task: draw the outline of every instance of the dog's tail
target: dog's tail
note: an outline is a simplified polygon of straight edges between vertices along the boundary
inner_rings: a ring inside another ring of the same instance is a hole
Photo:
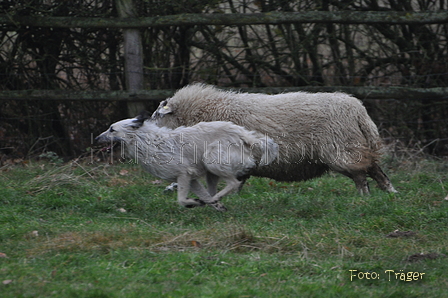
[[[274,161],[278,156],[279,151],[279,147],[277,143],[273,142],[275,141],[266,135],[262,138],[259,138],[260,143],[262,152],[261,159],[260,157],[259,164],[261,166],[268,165]]]
[[[257,166],[263,166],[268,165],[274,161],[278,156],[279,151],[279,147],[277,143],[272,139],[266,135],[263,135],[257,132],[251,131],[250,134],[246,134],[242,139],[245,144],[249,147],[251,157],[253,158]]]
[[[267,165],[271,163],[277,158],[279,149],[277,144],[269,137],[255,131],[250,131],[240,126],[227,122],[219,123],[220,130],[217,131],[223,135],[217,140],[209,145],[203,157],[204,164],[208,171],[218,176],[222,177],[232,175],[235,177],[242,177],[246,175],[252,170],[258,167]]]

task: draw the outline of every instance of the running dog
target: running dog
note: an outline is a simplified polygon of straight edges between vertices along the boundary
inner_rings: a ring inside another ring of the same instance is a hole
[[[149,117],[147,113],[143,113],[136,117],[120,121],[113,124],[95,139],[98,143],[121,143],[125,148],[126,155],[142,165],[145,170],[153,175],[166,180],[178,183],[178,204],[189,208],[208,205],[219,211],[226,211],[226,207],[219,202],[222,197],[237,189],[241,183],[239,179],[255,168],[263,167],[273,162],[278,157],[278,146],[272,139],[257,132],[248,130],[230,122],[219,121],[199,123],[190,127],[181,127],[174,129],[159,127],[151,121],[146,121]],[[226,186],[218,192],[217,185],[220,178],[226,182]],[[207,184],[207,189],[197,180],[205,176]],[[200,199],[187,198],[190,190]]]

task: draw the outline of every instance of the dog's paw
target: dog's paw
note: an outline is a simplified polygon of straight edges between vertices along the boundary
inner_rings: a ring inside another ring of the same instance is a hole
[[[184,205],[184,207],[189,208],[201,207],[205,206],[205,204],[202,200],[196,199],[187,198],[187,199],[189,202]]]
[[[178,184],[176,183],[172,183],[164,189],[165,194],[166,193],[169,192],[173,192],[177,190]]]
[[[215,202],[217,203],[210,203],[209,205],[217,210],[217,211],[222,212],[226,212],[227,210],[227,209],[224,205],[219,202]]]

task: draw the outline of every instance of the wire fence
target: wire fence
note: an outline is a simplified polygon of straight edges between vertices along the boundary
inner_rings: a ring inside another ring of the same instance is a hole
[[[350,74],[343,75],[325,74],[325,80],[330,81],[335,81],[346,80],[356,86],[358,81],[362,81],[364,86],[375,86],[379,85],[386,86],[404,86],[403,82],[411,82],[415,81],[424,82],[428,80],[433,80],[439,77],[448,77],[448,72],[444,72],[421,74],[416,74],[408,75],[398,74],[392,75],[388,74],[374,75],[348,75]],[[0,82],[5,85],[11,84],[18,81],[25,81],[30,78],[31,74],[10,73],[0,72]],[[172,75],[180,75],[185,74],[185,70],[179,71],[175,69],[164,69],[156,71],[145,71],[142,73],[145,77],[150,78],[155,76]],[[123,78],[123,71],[117,72],[96,72],[92,74],[104,80],[104,85],[108,85],[106,82],[111,76]],[[59,74],[51,73],[41,73],[36,71],[37,77],[45,77],[63,80],[66,76],[65,71]],[[227,80],[229,75],[223,74],[208,74],[208,80],[217,82],[221,80]],[[248,82],[253,82],[270,74],[244,74],[249,78]],[[39,85],[39,89],[47,90],[55,87],[50,80]],[[192,80],[201,79],[201,72],[192,70],[190,74]],[[300,74],[307,81],[312,82],[315,76],[306,74]],[[286,74],[278,74],[278,77],[285,78],[291,76]],[[82,85],[79,85],[78,88],[71,88],[71,90],[83,90]],[[86,80],[83,74],[79,74],[79,78]],[[440,88],[446,84],[439,84]],[[408,86],[414,86],[414,84],[408,84]]]
[[[28,106],[34,108],[19,115],[8,114],[3,107],[10,111],[17,107],[24,107],[13,101],[3,101],[0,119],[1,158],[3,162],[12,158],[33,158],[41,156],[47,152],[54,152],[59,156],[68,158],[86,154],[95,146],[92,142],[94,136],[105,130],[111,123],[127,117],[123,112],[123,102],[110,101],[106,102],[96,101],[92,103],[65,101],[42,101],[36,102],[32,101]],[[371,117],[378,127],[385,144],[396,152],[406,147],[422,153],[448,157],[448,100],[373,99],[362,99]],[[145,103],[147,110],[151,112],[158,105],[158,101],[150,101]]]

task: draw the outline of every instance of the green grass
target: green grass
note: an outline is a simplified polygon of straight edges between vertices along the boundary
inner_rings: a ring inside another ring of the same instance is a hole
[[[389,162],[393,167],[387,171],[399,193],[395,195],[382,192],[371,181],[372,195],[364,198],[358,195],[352,181],[340,175],[330,174],[318,179],[299,183],[281,183],[265,179],[251,178],[240,193],[223,198],[228,213],[218,213],[212,208],[185,209],[177,205],[175,194],[162,191],[167,184],[143,172],[138,166],[76,163],[60,164],[29,162],[0,168],[0,297],[7,297],[447,297],[448,276],[448,250],[448,201],[443,199],[448,195],[448,162],[422,160],[409,162]],[[434,253],[438,258],[410,262],[407,258],[418,253]],[[392,238],[385,236],[395,230],[416,232],[415,236]],[[399,279],[407,272],[425,273],[418,280],[404,281]],[[357,279],[360,271],[380,279]],[[385,270],[395,270],[390,276]]]

